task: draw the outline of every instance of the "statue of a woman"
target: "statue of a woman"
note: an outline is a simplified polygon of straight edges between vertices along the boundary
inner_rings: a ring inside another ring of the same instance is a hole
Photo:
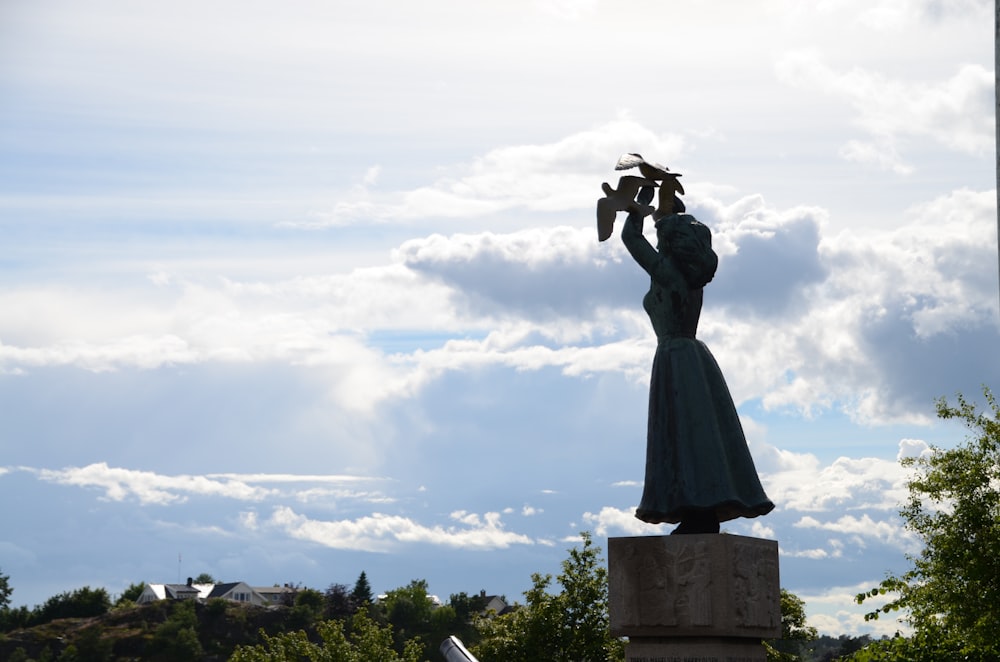
[[[650,289],[642,301],[658,340],[650,381],[645,479],[643,495],[635,517],[650,523],[681,523],[672,533],[718,533],[720,522],[740,517],[755,517],[769,513],[775,507],[763,491],[729,390],[717,363],[705,344],[695,338],[705,285],[712,280],[719,260],[712,249],[710,229],[685,212],[683,203],[670,192],[672,209],[664,209],[664,195],[656,213],[657,245],[655,249],[643,235],[643,223],[654,188],[646,186],[640,192],[621,231],[622,240],[633,258],[650,276]]]

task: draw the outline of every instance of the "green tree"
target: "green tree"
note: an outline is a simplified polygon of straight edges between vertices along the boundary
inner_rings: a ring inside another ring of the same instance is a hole
[[[366,604],[371,604],[373,600],[372,590],[366,575],[365,571],[362,571],[357,579],[350,596],[355,606],[359,607]]]
[[[304,588],[295,593],[294,604],[288,618],[288,626],[294,629],[311,627],[318,619],[322,618],[326,600],[324,594],[314,589]]]
[[[780,602],[782,634],[780,639],[765,642],[769,662],[791,662],[795,660],[803,659],[806,645],[818,638],[818,630],[814,627],[807,625],[804,601],[783,587],[780,591]]]
[[[142,593],[145,587],[145,582],[131,583],[117,599],[113,605],[117,607],[133,605]]]
[[[182,600],[173,602],[171,612],[165,621],[155,630],[152,640],[152,648],[156,655],[156,659],[184,661],[199,659],[204,653],[198,637],[198,622],[194,600]]]
[[[562,590],[554,595],[548,591],[553,577],[536,573],[532,575],[533,587],[525,592],[526,604],[503,616],[479,619],[477,623],[481,640],[470,651],[483,662],[533,662],[544,660],[554,662],[608,661],[624,659],[623,641],[610,635],[607,592],[607,572],[598,547],[594,546],[590,533],[582,532],[583,547],[569,550],[569,558],[562,562],[562,573],[556,578]]]
[[[475,624],[476,620],[486,608],[487,598],[484,590],[471,596],[464,592],[450,595],[448,606],[454,611],[454,622],[447,634],[457,636],[466,646],[474,646],[479,640],[479,634]],[[447,637],[442,637],[442,641]]]
[[[955,407],[942,398],[937,401],[937,414],[942,420],[959,419],[973,432],[964,444],[948,450],[933,447],[929,454],[903,460],[903,464],[915,471],[907,484],[909,495],[900,512],[906,527],[923,540],[923,550],[910,558],[913,566],[902,574],[891,574],[875,588],[857,596],[858,604],[885,594],[890,602],[866,615],[866,619],[904,609],[904,620],[913,627],[913,635],[874,642],[854,655],[854,660],[1000,660],[1000,644],[996,638],[1000,628],[1000,510],[1000,407],[989,388],[982,389],[989,412],[981,413],[959,393]]]
[[[400,655],[393,648],[393,634],[391,626],[381,627],[369,617],[366,608],[362,608],[352,617],[350,632],[345,635],[343,622],[332,620],[318,623],[316,628],[321,639],[320,643],[311,642],[302,630],[270,636],[261,630],[262,643],[255,646],[240,646],[234,652],[228,662],[373,662],[421,662],[420,646],[415,642],[408,642]]]
[[[403,642],[419,639],[427,648],[426,655],[430,657],[432,645],[430,635],[433,629],[432,616],[435,606],[429,593],[426,580],[413,580],[407,585],[387,592],[385,598],[380,601],[388,621],[393,627],[397,650],[401,650]]]
[[[324,618],[332,620],[344,620],[354,613],[359,605],[355,604],[351,593],[346,585],[334,583],[330,585],[326,590],[324,594],[324,600],[325,604],[323,612]]]
[[[29,625],[36,625],[45,623],[61,618],[97,616],[106,613],[111,607],[110,597],[104,588],[93,589],[87,586],[69,592],[65,592],[51,597],[42,605],[34,610],[31,615]]]
[[[10,598],[13,592],[13,588],[9,585],[9,576],[0,572],[0,611],[6,610],[9,606],[10,602]]]
[[[197,584],[214,584],[218,583],[211,574],[204,572],[193,578],[192,583]]]

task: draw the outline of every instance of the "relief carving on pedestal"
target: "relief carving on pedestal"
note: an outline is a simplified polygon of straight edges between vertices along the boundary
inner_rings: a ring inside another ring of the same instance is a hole
[[[634,596],[632,604],[624,604],[622,611],[624,624],[650,626],[712,626],[711,577],[708,549],[703,541],[666,549],[649,547],[638,554],[638,562],[631,565],[634,570],[625,580],[634,590],[621,592]]]
[[[737,543],[735,547],[736,570],[735,575],[734,597],[736,610],[736,623],[737,627],[766,628],[778,625],[778,615],[771,606],[779,603],[779,596],[774,594],[774,586],[778,585],[772,578],[776,576],[777,570],[773,556],[759,546]]]

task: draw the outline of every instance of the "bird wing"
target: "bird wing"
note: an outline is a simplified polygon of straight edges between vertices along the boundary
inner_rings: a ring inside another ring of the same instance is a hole
[[[621,196],[633,200],[641,187],[646,186],[656,186],[656,182],[647,178],[628,175],[620,177],[617,192]]]
[[[621,156],[615,167],[616,170],[622,170],[632,168],[646,162],[641,155],[634,153],[628,153]]]
[[[664,180],[681,176],[677,173],[671,173],[668,168],[660,164],[645,160],[640,154],[634,153],[629,153],[621,156],[619,159],[615,169],[620,170],[629,169],[638,166],[643,176],[649,179],[660,180]]]
[[[612,233],[617,211],[613,202],[607,198],[602,198],[597,201],[597,223],[598,237],[599,241],[604,241],[610,237]]]

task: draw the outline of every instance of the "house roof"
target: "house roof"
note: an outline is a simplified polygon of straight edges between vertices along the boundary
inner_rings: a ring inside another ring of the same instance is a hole
[[[211,598],[218,597],[222,597],[238,586],[240,586],[244,582],[231,582],[229,583],[215,584],[212,589],[206,597]]]

